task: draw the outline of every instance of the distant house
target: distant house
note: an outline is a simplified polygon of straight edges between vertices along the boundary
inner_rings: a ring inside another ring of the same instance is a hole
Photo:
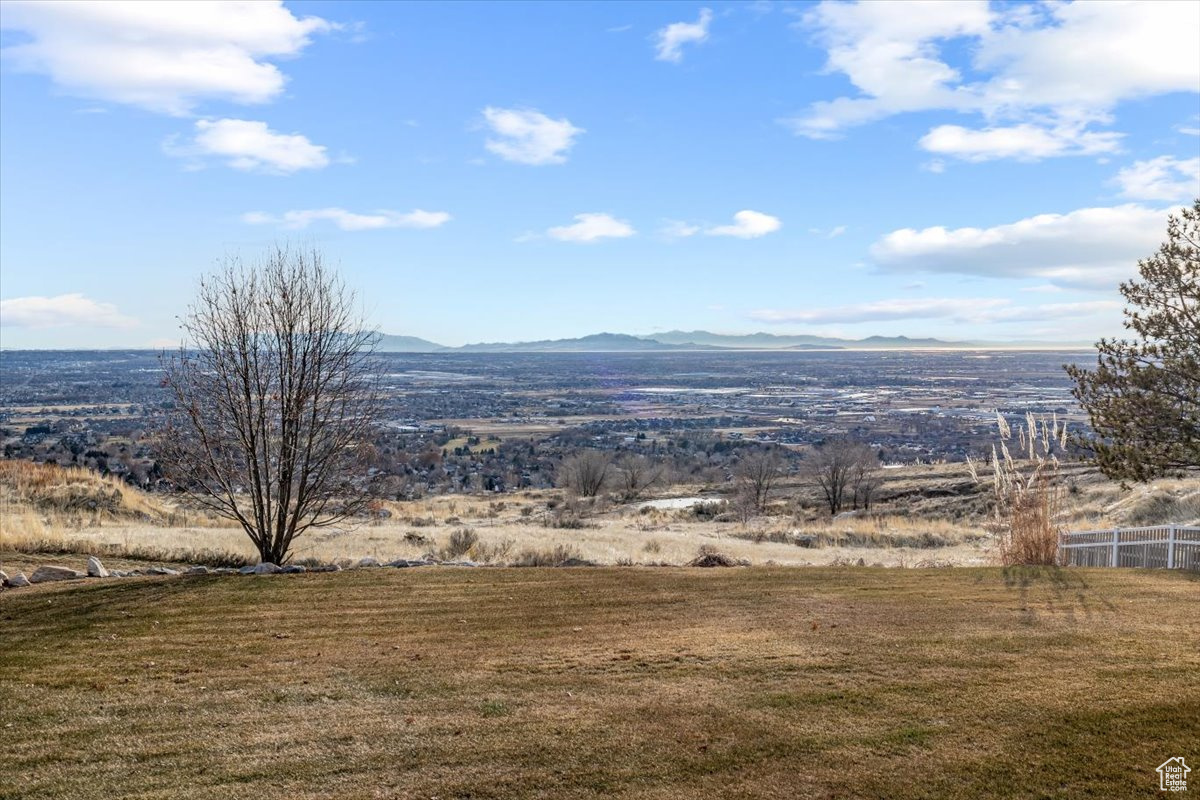
[[[1185,764],[1183,757],[1174,757],[1164,762],[1156,769],[1160,777],[1160,791],[1187,791],[1187,775],[1192,769]]]

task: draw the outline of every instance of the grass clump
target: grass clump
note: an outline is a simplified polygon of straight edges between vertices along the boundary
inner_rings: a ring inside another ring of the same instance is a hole
[[[530,548],[520,551],[516,557],[509,562],[509,566],[521,567],[589,566],[593,563],[583,559],[578,549],[571,545],[559,544],[550,548],[538,549]]]

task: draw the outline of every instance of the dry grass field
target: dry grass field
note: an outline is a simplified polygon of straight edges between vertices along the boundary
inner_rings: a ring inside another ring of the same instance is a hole
[[[767,514],[744,520],[696,514],[687,509],[643,508],[643,504],[602,501],[593,507],[573,502],[560,490],[495,495],[443,495],[415,501],[380,503],[389,516],[309,532],[296,541],[295,559],[350,563],[366,556],[383,561],[446,552],[451,536],[468,528],[479,542],[468,551],[454,555],[488,563],[510,563],[524,553],[563,549],[582,559],[602,564],[687,564],[704,545],[753,564],[798,566],[852,563],[897,567],[941,565],[978,566],[997,563],[995,541],[987,527],[987,490],[973,483],[964,464],[945,464],[886,471],[881,501],[871,513],[836,518],[796,504],[806,488],[794,479],[782,481]],[[241,529],[184,509],[160,495],[147,495],[116,480],[81,471],[18,461],[0,461],[0,568],[7,568],[13,550],[49,554],[94,552],[107,558],[130,556],[151,560],[215,564],[254,558],[254,550]],[[1078,529],[1200,520],[1200,480],[1162,480],[1150,486],[1123,488],[1089,470],[1065,470],[1064,527]],[[713,486],[676,486],[660,493],[666,498],[702,494],[711,501],[721,500]],[[556,520],[564,515],[572,524],[564,527]],[[563,515],[573,505],[580,510]]]
[[[1159,796],[1154,768],[1169,756],[1200,757],[1200,580],[1194,575],[1124,571],[1010,569],[896,570],[841,568],[645,569],[372,569],[300,576],[152,578],[41,586],[0,596],[0,798],[789,798],[1111,798]]]

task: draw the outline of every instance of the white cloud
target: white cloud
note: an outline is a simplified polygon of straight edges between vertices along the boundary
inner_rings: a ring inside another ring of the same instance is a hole
[[[110,328],[129,328],[138,325],[137,321],[120,313],[114,304],[93,301],[78,292],[50,297],[33,296],[0,300],[0,327],[45,328],[77,325]]]
[[[680,64],[683,57],[683,46],[687,44],[700,44],[709,38],[709,28],[713,15],[710,9],[702,8],[698,19],[695,23],[679,22],[670,24],[656,32],[656,59]]]
[[[318,17],[296,17],[279,0],[223,2],[48,2],[44,0],[15,0],[4,3],[3,27],[26,32],[32,40],[4,48],[3,54],[20,69],[48,75],[65,93],[126,104],[173,115],[187,115],[199,101],[212,99],[247,104],[268,102],[281,93],[287,80],[278,67],[266,60],[297,56],[310,42],[310,36],[338,27]]]
[[[293,230],[306,228],[316,221],[329,221],[343,231],[357,231],[393,228],[410,229],[426,229],[438,227],[451,220],[451,214],[444,212],[433,212],[417,209],[410,212],[400,212],[389,210],[378,210],[368,214],[359,214],[335,207],[321,209],[291,210],[277,216],[261,212],[249,212],[242,215],[242,221],[248,224],[276,224],[284,228]]]
[[[1200,196],[1200,157],[1180,160],[1170,156],[1161,156],[1147,161],[1137,161],[1133,165],[1121,169],[1114,180],[1121,186],[1121,195],[1134,199],[1172,201],[1192,199]]]
[[[892,114],[934,108],[954,108],[969,105],[971,99],[956,86],[962,76],[939,58],[935,41],[966,36],[977,36],[987,31],[992,17],[986,0],[973,0],[969,2],[863,3],[822,2],[802,17],[804,26],[815,30],[818,41],[827,49],[826,71],[844,73],[862,94],[815,103],[806,113],[787,122],[796,133],[814,138],[831,138],[846,126],[869,122]]]
[[[1006,158],[1029,161],[1050,157],[1077,155],[1089,155],[1118,152],[1123,133],[1087,131],[1078,125],[1067,125],[1050,128],[1024,123],[1015,125],[971,129],[956,125],[941,125],[930,130],[919,142],[920,146],[929,152],[975,162]]]
[[[573,146],[575,138],[586,130],[574,126],[565,118],[555,120],[538,111],[488,107],[483,110],[484,120],[496,138],[489,138],[485,143],[486,149],[506,160],[529,165],[565,164],[567,151]]]
[[[546,233],[548,237],[561,241],[590,243],[606,238],[625,238],[635,235],[636,231],[628,222],[604,213],[581,213],[572,218],[577,221],[571,225],[549,228]]]
[[[179,144],[177,138],[168,139],[163,148],[170,155],[192,159],[196,163],[202,163],[206,157],[222,158],[228,166],[239,170],[286,174],[306,169],[320,169],[331,163],[324,146],[314,144],[302,134],[284,134],[271,130],[265,122],[233,119],[199,120],[195,123],[196,135],[185,144]]]
[[[733,215],[735,224],[711,227],[705,230],[706,235],[717,236],[729,236],[746,239],[760,237],[781,229],[781,221],[776,217],[760,212],[752,210],[740,210]]]
[[[887,271],[904,272],[953,273],[1001,278],[1040,278],[1056,285],[1110,290],[1136,272],[1136,261],[1155,252],[1165,230],[1167,216],[1173,209],[1158,210],[1132,204],[1108,208],[1084,208],[1065,214],[1044,214],[989,228],[945,228],[903,229],[890,232],[871,246],[871,254],[878,265]]]
[[[1119,310],[1122,306],[1121,302],[1107,300],[1025,306],[1015,306],[1009,299],[990,297],[954,298],[889,299],[825,308],[790,310],[764,309],[751,312],[750,317],[758,321],[776,324],[799,323],[811,324],[854,323],[922,319],[947,319],[965,323],[1038,322],[1087,316]]]
[[[1196,92],[1200,82],[1200,61],[1195,54],[1195,31],[1200,28],[1200,4],[1189,2],[1081,2],[992,7],[986,2],[845,3],[825,1],[803,16],[803,23],[827,50],[827,71],[846,75],[859,93],[816,103],[797,116],[784,121],[795,133],[813,138],[835,138],[846,128],[900,113],[939,110],[981,114],[987,124],[977,131],[950,125],[932,130],[925,140],[933,150],[974,160],[1003,157],[1034,158],[1110,151],[1116,147],[1115,134],[1090,130],[1088,126],[1109,122],[1111,110],[1122,101],[1172,92]],[[974,80],[950,65],[941,48],[948,43],[969,54]]]
[[[702,227],[684,221],[674,220],[666,220],[659,230],[659,234],[664,237],[670,239],[690,237],[700,232]]]

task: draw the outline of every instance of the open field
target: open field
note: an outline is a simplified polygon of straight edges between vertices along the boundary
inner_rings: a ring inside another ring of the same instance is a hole
[[[295,559],[349,563],[368,556],[382,561],[444,553],[451,536],[468,528],[479,541],[470,551],[452,555],[489,563],[509,563],[522,552],[568,548],[576,557],[602,564],[687,564],[703,545],[757,565],[824,565],[846,563],[901,567],[941,565],[978,566],[996,563],[995,540],[988,528],[988,490],[971,479],[964,464],[941,464],[887,470],[873,511],[836,517],[799,506],[796,499],[809,489],[795,478],[782,479],[765,514],[741,519],[720,503],[728,496],[728,487],[680,485],[631,503],[605,497],[594,501],[574,500],[561,490],[440,495],[408,502],[379,502],[381,518],[352,520],[334,527],[310,531],[296,540]],[[15,551],[44,554],[93,552],[106,558],[133,556],[146,560],[213,564],[256,555],[242,529],[184,508],[168,496],[144,493],[118,480],[87,471],[19,461],[0,461],[0,568],[9,569]],[[1125,489],[1081,465],[1064,468],[1063,527],[1073,530],[1173,522],[1193,525],[1200,517],[1200,480],[1165,480]],[[699,497],[718,511],[699,515],[671,499]],[[662,508],[645,508],[656,495]]]
[[[705,797],[824,798],[1033,797],[1088,798],[1157,797],[1156,766],[1170,756],[1200,757],[1200,582],[1195,575],[1123,571],[1009,569],[912,570],[751,568],[718,570],[608,569],[363,570],[325,575],[143,579],[42,586],[0,596],[0,706],[5,710],[0,749],[0,798],[318,798]]]

